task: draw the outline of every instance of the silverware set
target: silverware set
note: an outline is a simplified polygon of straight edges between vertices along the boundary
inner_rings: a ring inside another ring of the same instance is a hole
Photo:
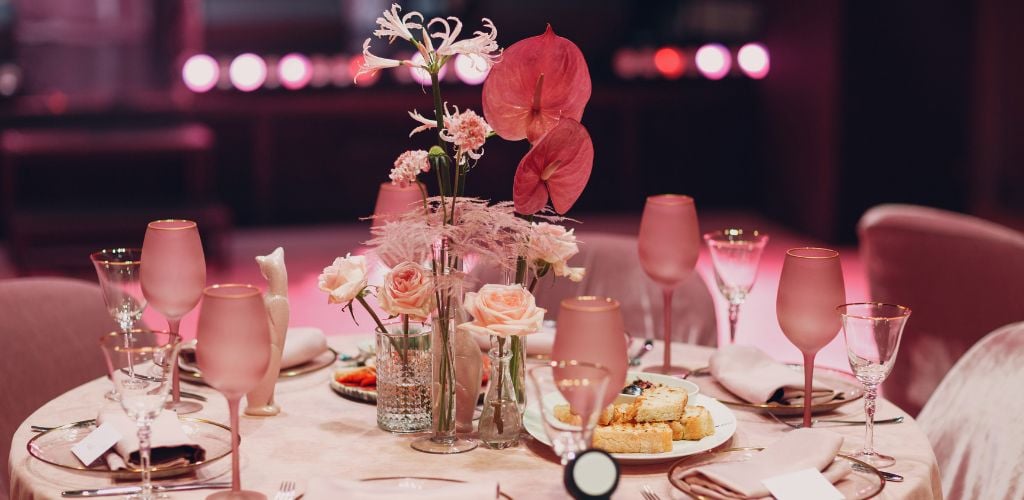
[[[92,489],[72,490],[62,491],[62,497],[75,497],[73,498],[124,495],[129,495],[137,493],[141,490],[141,486],[124,486]],[[203,482],[173,485],[154,485],[153,490],[158,493],[206,489],[225,489],[231,487],[231,482],[222,481],[220,482]]]
[[[865,421],[834,419],[815,419],[811,421],[812,425],[819,423],[826,423],[837,426],[854,425],[866,425]],[[788,426],[794,429],[798,429],[804,426],[800,423],[796,423],[787,421],[780,418],[769,411],[768,415],[773,419],[778,422]],[[904,419],[903,415],[897,417],[874,421],[874,425],[897,424],[902,423]]]

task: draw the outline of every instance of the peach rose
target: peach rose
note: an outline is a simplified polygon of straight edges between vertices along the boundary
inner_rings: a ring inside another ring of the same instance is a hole
[[[519,284],[509,285],[486,284],[477,292],[470,292],[466,294],[463,308],[473,316],[474,320],[460,325],[470,331],[480,334],[504,336],[529,334],[539,331],[546,309],[537,307],[534,296]]]
[[[318,285],[320,290],[328,293],[328,304],[346,304],[352,301],[367,286],[367,265],[365,256],[352,256],[348,253],[345,257],[337,257],[332,265],[325,268],[318,278]]]
[[[417,321],[424,321],[429,314],[433,306],[433,283],[422,267],[415,263],[406,261],[399,264],[390,271],[384,278],[384,284],[378,296],[380,307],[388,314],[394,316],[404,314]]]
[[[527,257],[531,261],[540,261],[551,265],[552,270],[556,276],[567,277],[572,281],[577,282],[581,281],[586,270],[581,267],[573,268],[568,266],[567,261],[579,252],[577,241],[572,229],[568,230],[562,226],[543,222],[534,224],[531,232]]]

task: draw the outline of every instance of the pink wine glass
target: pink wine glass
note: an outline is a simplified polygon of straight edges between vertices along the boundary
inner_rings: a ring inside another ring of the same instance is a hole
[[[664,365],[648,367],[644,370],[668,374],[685,375],[690,372],[686,368],[671,366],[672,314],[672,292],[691,275],[698,259],[701,243],[694,200],[689,196],[670,194],[648,196],[641,220],[638,241],[638,251],[641,265],[645,273],[661,287],[663,292]]]
[[[259,384],[269,365],[271,353],[271,341],[266,309],[259,289],[251,285],[226,284],[207,287],[203,292],[203,300],[198,321],[196,358],[199,367],[207,383],[227,398],[232,436],[232,487],[230,491],[222,492],[206,497],[210,499],[240,499],[263,500],[265,496],[257,492],[241,490],[238,444],[239,408],[241,398]]]
[[[821,248],[795,248],[787,251],[781,274],[777,298],[777,315],[780,326],[786,336],[803,354],[805,379],[803,427],[810,427],[813,402],[811,397],[815,354],[839,334],[841,323],[836,307],[846,302],[844,281],[838,251]]]
[[[625,384],[628,367],[628,355],[627,350],[628,338],[626,334],[619,301],[604,297],[581,296],[562,300],[556,324],[556,333],[551,355],[552,359],[573,360],[595,363],[608,369],[609,379],[600,409],[612,403]]]
[[[206,279],[205,259],[196,222],[185,220],[159,220],[148,223],[142,250],[142,262],[140,271],[142,291],[150,306],[158,311],[167,319],[170,332],[178,335],[181,318],[196,306],[201,298]],[[175,362],[173,376],[173,399],[167,406],[180,414],[196,412],[202,409],[202,404],[190,401],[181,401],[179,370]]]

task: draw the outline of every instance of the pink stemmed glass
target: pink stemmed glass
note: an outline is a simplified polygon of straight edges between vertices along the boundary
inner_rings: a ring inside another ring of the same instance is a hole
[[[551,355],[552,359],[571,359],[594,363],[606,368],[609,374],[609,379],[600,408],[612,403],[625,384],[628,367],[628,355],[627,350],[628,338],[626,334],[619,301],[604,297],[582,296],[562,300],[556,324],[556,333]]]
[[[811,397],[815,354],[838,335],[841,325],[840,318],[836,311],[836,307],[845,303],[845,287],[838,251],[821,248],[795,248],[787,251],[781,274],[777,298],[777,315],[780,326],[786,336],[803,353],[805,378],[803,427],[810,427],[813,402]]]
[[[420,183],[416,183],[400,186],[385,181],[380,186],[375,206],[372,227],[376,227],[396,219],[403,214],[415,208],[417,203],[421,206],[424,200],[425,186]]]
[[[140,271],[142,291],[150,306],[158,311],[167,319],[171,333],[178,334],[182,317],[196,306],[201,298],[206,279],[206,268],[204,255],[196,222],[184,220],[159,220],[148,223],[142,249],[142,262]],[[199,411],[203,405],[190,401],[181,401],[179,371],[175,362],[173,377],[173,397],[167,408],[181,414]]]
[[[645,273],[661,287],[663,292],[664,365],[648,367],[644,370],[668,374],[685,375],[689,373],[688,369],[671,365],[672,312],[672,292],[691,275],[698,259],[701,243],[694,200],[688,196],[672,194],[648,196],[641,220],[638,241],[638,251],[641,265]]]
[[[232,436],[232,487],[230,491],[217,493],[206,498],[213,499],[244,499],[258,500],[267,498],[258,492],[241,490],[238,446],[239,408],[241,398],[259,384],[269,365],[271,353],[271,342],[268,319],[262,296],[259,289],[251,285],[224,284],[207,287],[203,292],[203,299],[198,322],[196,359],[206,383],[226,396],[228,403]]]

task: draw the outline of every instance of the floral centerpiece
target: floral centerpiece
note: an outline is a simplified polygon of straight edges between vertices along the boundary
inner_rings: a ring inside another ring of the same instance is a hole
[[[454,433],[454,364],[453,343],[457,328],[491,335],[501,353],[510,347],[509,377],[520,409],[524,401],[522,336],[538,331],[545,310],[536,307],[532,292],[540,279],[549,274],[581,280],[585,270],[568,266],[567,260],[579,250],[572,232],[557,224],[580,196],[590,176],[594,150],[589,134],[579,121],[590,95],[590,76],[581,52],[572,42],[555,34],[549,25],[544,34],[523,40],[503,50],[497,44],[497,29],[489,19],[482,19],[483,29],[462,40],[463,23],[456,17],[426,19],[418,12],[404,13],[396,3],[378,19],[375,37],[408,42],[422,57],[422,62],[381,57],[370,52],[371,38],[363,44],[364,63],[359,74],[400,67],[418,68],[430,74],[433,115],[409,111],[416,125],[410,136],[433,129],[437,142],[428,150],[411,150],[398,155],[389,178],[397,185],[420,184],[419,174],[431,174],[436,180],[437,196],[424,195],[423,203],[383,225],[375,227],[370,242],[381,262],[396,269],[426,263],[429,270],[434,344],[433,421],[434,435],[428,443],[414,442],[413,447],[425,451],[447,453],[465,451]],[[465,195],[468,175],[477,168],[487,140],[495,136],[514,141],[527,139],[532,147],[519,163],[513,182],[513,201],[492,203]],[[461,54],[490,72],[482,92],[483,118],[471,109],[461,109],[442,100],[439,73],[446,64]],[[467,294],[463,305],[464,262],[469,257],[503,268],[510,283],[485,285],[478,293]],[[500,412],[493,417],[503,422],[507,416]],[[355,299],[368,306],[357,293]]]

